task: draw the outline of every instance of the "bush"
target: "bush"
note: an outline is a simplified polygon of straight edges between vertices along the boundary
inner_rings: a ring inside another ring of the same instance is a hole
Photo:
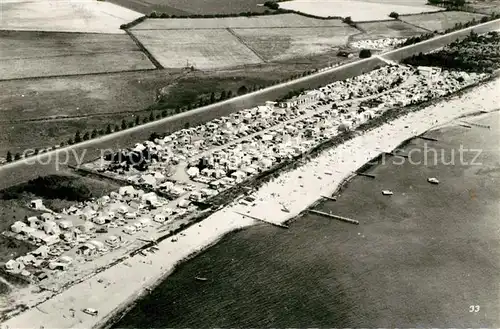
[[[389,17],[396,19],[400,18],[399,17],[399,14],[395,12],[391,12],[389,15]]]
[[[362,49],[359,54],[359,57],[362,58],[367,58],[371,57],[371,51],[368,49]]]
[[[227,95],[226,97],[226,92],[227,91],[223,90],[220,95],[219,100],[223,100],[226,99]]]
[[[247,87],[243,85],[243,86],[240,87],[237,92],[238,95],[242,95],[247,93],[248,91]]]
[[[80,143],[82,140],[80,135],[80,131],[78,131],[75,133],[74,142],[75,143]]]
[[[154,141],[156,139],[162,138],[161,137],[158,133],[154,132],[150,135],[150,136],[148,140],[150,141]]]
[[[352,25],[355,23],[351,20],[353,19],[349,16],[346,17],[342,19],[343,23],[350,25]]]

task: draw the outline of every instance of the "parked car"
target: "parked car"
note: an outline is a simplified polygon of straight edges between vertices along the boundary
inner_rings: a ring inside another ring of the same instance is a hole
[[[124,233],[131,235],[135,234],[137,230],[136,227],[129,225],[128,225],[124,227],[123,230]]]

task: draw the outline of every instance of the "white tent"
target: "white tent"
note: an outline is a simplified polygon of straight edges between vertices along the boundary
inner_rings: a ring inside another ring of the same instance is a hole
[[[190,167],[187,171],[188,176],[190,177],[194,177],[198,176],[200,171],[199,170],[197,167]]]

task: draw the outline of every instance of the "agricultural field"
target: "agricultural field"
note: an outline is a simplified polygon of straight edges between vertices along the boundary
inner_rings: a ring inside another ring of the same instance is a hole
[[[349,36],[361,32],[336,19],[324,20],[310,18],[295,14],[252,17],[236,17],[212,19],[148,19],[132,28],[132,32],[146,48],[164,67],[177,68],[193,65],[197,69],[212,69],[261,63],[265,61],[279,61],[296,57],[305,57],[330,51],[346,44]],[[220,49],[226,50],[221,53]]]
[[[336,16],[345,17],[349,16],[356,22],[382,20],[387,20],[390,13],[394,11],[401,15],[440,11],[444,9],[427,5],[419,0],[415,5],[414,1],[403,0],[399,1],[395,0],[389,2],[381,0],[377,1],[337,0],[294,0],[280,3],[280,8],[293,10],[321,17]]]
[[[433,13],[418,15],[401,16],[400,20],[426,29],[430,31],[442,31],[454,27],[458,23],[465,23],[470,21],[473,19],[479,20],[485,15],[479,14],[460,11],[445,11],[443,12]]]
[[[125,117],[130,117],[133,121],[133,116],[129,114],[128,116],[122,115],[92,116],[84,118],[56,119],[51,120],[7,123],[0,123],[0,129],[3,133],[0,136],[0,154],[4,157],[8,150],[13,154],[22,153],[27,150],[40,150],[58,145],[62,142],[66,142],[70,138],[74,138],[76,132],[95,129],[105,129],[108,122],[120,125],[121,120]]]
[[[14,31],[0,31],[0,74],[1,80],[35,77],[112,72],[151,69],[155,68],[153,64],[131,39],[128,35],[93,34]]]
[[[149,72],[130,72],[101,75],[88,75],[84,76],[0,81],[0,122],[5,123],[36,121],[55,119],[82,118],[89,116],[119,114],[129,111],[139,111],[155,102],[158,90],[180,76],[180,72],[158,71]]]
[[[308,28],[284,28],[262,29],[233,29],[234,33],[238,35],[243,41],[247,45],[267,61],[277,61],[305,56],[309,56],[335,50],[346,45],[350,36],[360,32],[354,28],[348,27]]]
[[[250,49],[246,46],[234,35],[230,31],[223,29],[201,29],[197,30],[175,30],[175,34],[167,30],[135,30],[134,34],[151,54],[166,68],[178,68],[194,66],[197,69],[215,69],[253,64],[262,63],[262,59]]]
[[[467,6],[468,10],[479,13],[490,15],[494,13],[500,13],[500,0],[473,0],[471,1],[467,1]]]
[[[53,0],[2,0],[1,9],[0,30],[19,30],[42,31],[65,32],[108,33],[124,34],[125,32],[119,28],[121,24],[127,23],[143,15],[136,12],[104,1],[88,0],[69,0],[65,1]]]
[[[22,59],[2,59],[0,67],[0,76],[4,79],[10,79],[51,76],[80,74],[98,73],[109,72],[118,72],[131,70],[154,69],[155,67],[143,53],[139,51],[131,51],[133,52],[113,53],[100,53],[94,54],[36,58]]]
[[[110,0],[118,5],[147,14],[153,11],[164,12],[173,15],[200,14],[237,14],[243,12],[262,12],[268,8],[258,5],[263,3],[265,1],[257,0],[233,0],[229,1],[225,0],[196,0],[192,1],[182,0]]]
[[[186,11],[176,8],[169,6],[163,1],[156,1],[156,4],[152,1],[125,0],[107,0],[107,1],[128,9],[144,14],[149,14],[154,11],[164,13],[168,13],[169,15],[173,15],[184,16],[192,14]]]
[[[362,23],[358,23],[357,27],[365,32],[361,34],[358,34],[352,37],[352,40],[381,39],[384,38],[407,38],[413,36],[420,35],[429,32],[424,29],[411,25],[400,21],[394,20],[392,21],[370,22]]]
[[[221,29],[230,28],[234,29],[239,28],[288,28],[311,27],[328,27],[333,26],[338,27],[347,26],[338,19],[321,20],[296,14],[281,14],[279,15],[244,17],[208,18],[200,18],[192,19],[188,18],[154,19],[147,19],[134,27],[130,30],[153,30],[184,29]]]

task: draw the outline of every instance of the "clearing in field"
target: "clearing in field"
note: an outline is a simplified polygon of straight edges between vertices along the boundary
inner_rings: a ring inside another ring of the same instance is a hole
[[[394,11],[401,15],[406,14],[412,14],[439,11],[444,9],[422,4],[419,0],[417,4],[411,4],[407,1],[391,1],[388,3],[382,0],[378,1],[336,0],[294,0],[280,3],[280,7],[284,9],[289,9],[321,17],[336,16],[345,17],[350,16],[353,21],[359,22],[364,21],[387,20],[390,13]]]
[[[443,12],[433,13],[421,15],[413,15],[400,17],[401,20],[427,29],[431,31],[441,31],[455,26],[455,24],[468,22],[474,19],[479,20],[485,15],[480,14],[458,11],[445,11]]]
[[[366,32],[364,33],[353,36],[352,40],[382,39],[383,38],[406,38],[417,35],[429,32],[425,30],[411,25],[403,22],[394,20],[394,21],[369,22],[363,23],[358,23],[357,27]]]
[[[180,68],[189,66],[193,66],[197,69],[212,69],[229,67],[242,65],[262,63],[262,60],[252,50],[240,42],[240,40],[228,30],[224,29],[202,29],[198,30],[137,30],[133,32],[134,34],[152,55],[166,68]]]
[[[63,33],[16,31],[0,31],[0,79],[12,79],[34,77],[81,74],[125,71],[155,68],[148,58],[139,49],[128,35],[86,34],[74,33]]]
[[[281,14],[279,15],[244,17],[210,18],[184,19],[148,19],[132,28],[132,30],[146,30],[151,29],[155,30],[162,29],[204,29],[245,28],[278,28],[313,27],[322,27],[333,26],[340,27],[347,26],[338,19],[324,20],[307,17],[296,14]]]
[[[47,0],[43,1],[39,0],[2,0],[1,9],[0,30],[17,30],[40,31],[71,32],[104,33],[126,33],[119,28],[121,24],[127,23],[143,15],[136,12],[104,1],[88,0],[66,0],[62,1],[56,0]]]
[[[357,29],[349,27],[329,27],[327,28],[286,28],[264,29],[233,29],[234,33],[241,37],[246,44],[268,61],[276,61],[319,54],[338,49],[340,47],[345,46],[350,35],[360,33]]]

